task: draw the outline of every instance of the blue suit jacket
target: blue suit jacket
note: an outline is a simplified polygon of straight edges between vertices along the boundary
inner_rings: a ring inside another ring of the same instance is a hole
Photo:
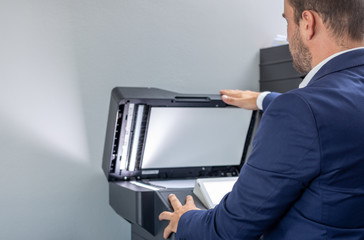
[[[283,94],[272,93],[265,98],[263,104],[265,111],[253,143],[253,152],[241,170],[240,176],[231,193],[226,195],[218,206],[209,211],[189,211],[182,216],[178,225],[176,239],[206,239],[210,240],[219,239],[229,240],[238,239],[258,239],[263,235],[264,240],[337,239],[347,240],[356,239],[364,239],[364,50],[355,50],[336,57],[323,66],[306,87]]]

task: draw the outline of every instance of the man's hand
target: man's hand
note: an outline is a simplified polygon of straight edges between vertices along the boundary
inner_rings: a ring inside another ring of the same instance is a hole
[[[219,90],[222,95],[222,99],[225,103],[249,110],[257,110],[258,108],[256,102],[257,99],[260,93],[260,92],[247,91],[237,90]]]
[[[166,240],[172,232],[176,233],[177,229],[178,223],[181,216],[186,212],[192,210],[199,210],[194,203],[192,196],[188,195],[186,198],[186,204],[182,206],[181,202],[180,202],[174,194],[170,194],[169,196],[169,200],[173,208],[174,212],[169,212],[165,211],[160,214],[159,216],[159,220],[168,220],[170,221],[169,225],[165,228],[163,236]]]

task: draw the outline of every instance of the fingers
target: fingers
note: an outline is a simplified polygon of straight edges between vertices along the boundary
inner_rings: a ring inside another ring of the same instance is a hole
[[[159,216],[159,220],[161,221],[162,220],[171,220],[173,213],[171,212],[166,211],[162,212]]]
[[[195,206],[195,204],[192,196],[191,195],[187,195],[189,196],[186,196],[186,205],[191,205]]]
[[[189,203],[194,203],[193,197],[191,195],[187,195],[186,198],[186,204]]]
[[[231,97],[232,96],[223,95],[222,98],[222,100],[226,103],[230,105],[236,105],[237,107],[237,98]]]
[[[175,223],[172,218],[174,213],[169,212],[165,211],[159,215],[159,220],[169,220],[170,222],[166,228],[164,230],[163,234],[163,238],[166,239],[169,237],[172,232],[176,232],[176,231],[173,226],[174,226]]]
[[[164,239],[167,239],[170,235],[173,232],[175,232],[175,230],[173,231],[173,226],[174,223],[172,219],[174,213],[166,211],[163,211],[159,216],[159,220],[169,220],[170,222],[166,228],[164,229],[163,236]]]
[[[198,210],[198,209],[195,204],[192,196],[188,195],[186,198],[186,203],[183,207],[181,203],[174,194],[170,194],[168,198],[174,210],[174,212],[170,212],[166,211],[162,212],[159,216],[160,221],[164,220],[168,220],[170,221],[168,225],[164,230],[163,234],[163,238],[167,239],[170,235],[172,232],[176,232],[177,230],[178,223],[181,216],[186,212],[192,210]]]
[[[240,90],[231,90],[227,89],[229,90],[220,90],[220,92],[222,95],[222,100],[226,103],[230,105],[232,105],[240,107],[239,104],[239,99],[241,100],[244,92]]]
[[[242,93],[242,91],[240,90],[234,90],[228,89],[226,90],[220,90],[220,92],[222,95],[226,95],[230,97],[240,97]]]
[[[256,110],[258,109],[256,101],[260,93],[258,92],[251,91],[231,90],[222,90],[219,92],[223,93],[222,98],[223,101],[227,104],[235,106],[249,110]]]
[[[172,206],[175,211],[181,208],[182,206],[181,202],[178,199],[174,194],[170,194],[169,197],[168,196],[170,202]]]
[[[169,224],[165,229],[163,233],[163,238],[166,239],[168,238],[173,231],[172,230],[171,224]]]
[[[186,198],[186,206],[187,206],[189,210],[200,210],[199,207],[198,209],[196,205],[195,205],[193,197],[190,195],[189,194]]]

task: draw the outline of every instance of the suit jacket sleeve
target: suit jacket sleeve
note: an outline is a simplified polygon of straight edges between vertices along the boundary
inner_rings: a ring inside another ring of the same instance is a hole
[[[190,211],[182,215],[178,225],[176,239],[200,240],[227,239],[257,239],[276,223],[300,196],[310,182],[320,172],[320,152],[318,135],[314,116],[307,102],[299,96],[293,93],[288,93],[275,97],[266,110],[263,117],[253,143],[253,151],[248,161],[241,170],[240,176],[231,193],[227,194],[220,203],[214,209],[205,211]]]
[[[273,92],[269,93],[268,96],[267,94],[263,100],[263,110],[266,110],[272,101],[277,98],[277,97],[281,95],[281,93]]]

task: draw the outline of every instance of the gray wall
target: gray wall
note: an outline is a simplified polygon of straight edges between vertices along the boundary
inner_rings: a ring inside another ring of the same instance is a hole
[[[258,72],[259,48],[269,46],[277,33],[285,33],[285,24],[281,17],[284,1],[260,0],[65,0],[0,0],[0,219],[0,239],[8,240],[35,239],[130,239],[130,225],[115,213],[108,205],[108,186],[101,170],[101,161],[110,91],[115,86],[148,86],[189,93],[216,93],[221,88],[258,89]]]

